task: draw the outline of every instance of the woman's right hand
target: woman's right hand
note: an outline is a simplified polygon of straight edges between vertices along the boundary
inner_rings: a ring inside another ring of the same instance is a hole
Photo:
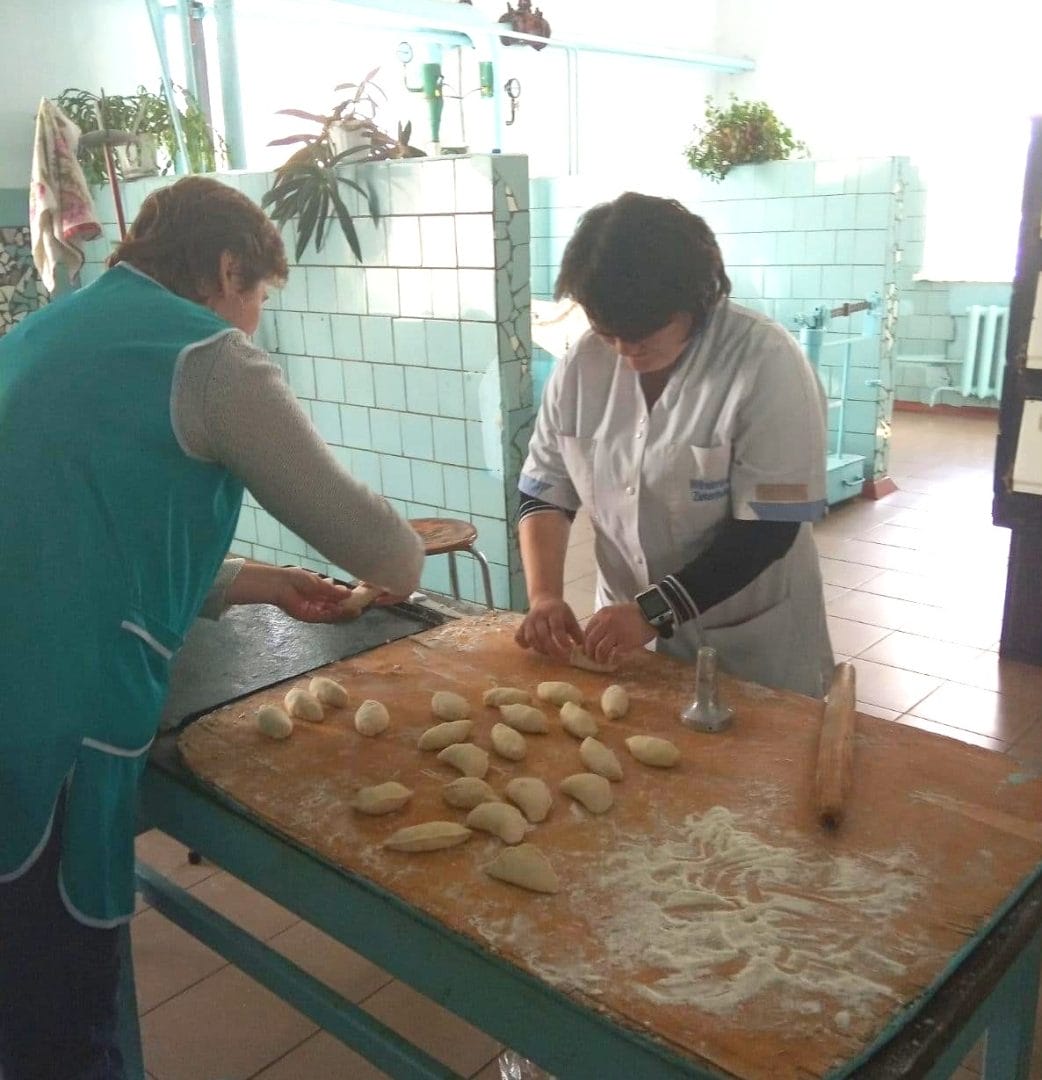
[[[568,661],[573,644],[583,646],[583,632],[571,609],[565,601],[558,597],[548,596],[533,598],[528,612],[515,635],[516,642],[523,648],[532,648],[545,655]]]

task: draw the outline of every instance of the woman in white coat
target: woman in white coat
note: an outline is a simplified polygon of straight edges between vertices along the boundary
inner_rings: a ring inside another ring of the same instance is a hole
[[[740,678],[821,697],[829,685],[833,664],[812,522],[825,514],[825,403],[817,377],[791,335],[780,324],[729,301],[730,286],[716,240],[704,221],[675,201],[630,193],[586,212],[565,251],[555,295],[575,299],[592,325],[549,377],[520,481],[519,537],[531,607],[516,636],[520,645],[563,658],[575,643],[600,662],[645,645],[691,660],[701,643],[716,646],[722,667]],[[563,597],[563,567],[571,522],[581,506],[592,520],[598,577],[597,610],[583,631]]]

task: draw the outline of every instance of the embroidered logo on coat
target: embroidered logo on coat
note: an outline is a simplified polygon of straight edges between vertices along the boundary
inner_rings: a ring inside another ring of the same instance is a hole
[[[726,497],[730,492],[730,482],[729,478],[710,480],[699,478],[690,480],[690,490],[692,500],[697,502],[717,500]]]

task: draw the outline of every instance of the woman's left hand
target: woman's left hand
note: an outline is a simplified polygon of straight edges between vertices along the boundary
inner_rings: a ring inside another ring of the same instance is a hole
[[[656,631],[646,620],[639,606],[633,601],[604,607],[591,616],[585,629],[584,648],[587,654],[600,663],[610,663],[620,654],[642,647],[656,637]]]
[[[316,574],[299,567],[277,567],[258,563],[246,562],[229,587],[226,599],[229,604],[266,603],[277,606],[294,618],[304,622],[322,623],[339,621],[344,617],[339,606],[350,594],[350,590]]]

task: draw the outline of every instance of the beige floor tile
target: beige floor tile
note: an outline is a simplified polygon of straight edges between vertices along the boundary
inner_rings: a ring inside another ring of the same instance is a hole
[[[819,537],[816,532],[815,537],[819,553],[825,557],[882,569],[906,570],[914,573],[923,566],[924,561],[919,553],[911,549],[892,546],[881,542],[871,542],[859,539],[839,538],[827,535]]]
[[[285,1055],[318,1030],[315,1025],[237,969],[230,965],[142,1017],[142,1039],[146,1067],[160,1080],[243,1080]]]
[[[476,1072],[498,1054],[501,1048],[498,1042],[431,1000],[398,981],[394,981],[364,1001],[363,1008],[447,1066],[466,1076]]]
[[[578,543],[570,545],[567,550],[564,568],[564,581],[567,583],[595,572],[594,545],[592,540],[584,543]]]
[[[954,681],[1012,696],[1033,698],[1042,703],[1042,667],[1003,659],[995,651],[985,650],[952,677]]]
[[[154,910],[148,910],[137,916],[131,921],[131,932],[138,1011],[143,1014],[224,967],[227,961]]]
[[[321,1031],[306,1040],[270,1066],[255,1074],[252,1080],[389,1080],[388,1075],[374,1066],[328,1033]]]
[[[595,604],[596,574],[589,574],[567,583],[564,590],[564,599],[572,609],[577,619],[584,619],[593,613]]]
[[[188,862],[188,849],[178,841],[157,830],[151,830],[137,836],[135,842],[135,853],[137,858],[147,863],[159,872],[183,888],[188,888],[208,878],[218,872],[216,867],[204,861],[198,865],[193,865]]]
[[[891,524],[881,524],[867,532],[861,537],[864,541],[886,546],[916,551],[938,549],[944,549],[943,538],[932,532]]]
[[[974,645],[983,650],[989,648],[999,637],[1001,630],[1001,617],[992,614],[986,615],[970,612],[958,612],[950,609],[919,605],[900,628],[908,633],[963,645]]]
[[[350,1001],[358,1002],[389,983],[393,977],[360,955],[306,922],[300,921],[295,925],[271,938],[269,945]]]
[[[266,941],[298,922],[298,917],[238,879],[222,870],[190,890],[195,898],[210,906],[253,936]]]
[[[583,543],[592,541],[594,536],[592,524],[588,515],[585,511],[580,510],[577,514],[570,531],[569,538],[570,543]]]
[[[871,703],[858,700],[856,703],[856,711],[878,718],[893,721],[898,719],[902,714],[896,710],[884,708]]]
[[[912,713],[905,713],[897,718],[898,722],[919,729],[998,752],[1008,752],[1010,743],[992,737],[962,728],[956,727],[917,716]]]
[[[920,701],[941,686],[941,681],[931,677],[857,658],[852,661],[857,673],[856,684],[857,700],[901,713],[909,711]]]
[[[933,692],[908,710],[917,716],[998,739],[1006,743],[1016,742],[1039,717],[1039,704],[973,687],[949,683]]]
[[[823,557],[819,559],[823,581],[827,584],[839,586],[846,588],[859,588],[867,581],[885,572],[876,567],[867,567],[861,564],[845,562]]]
[[[921,606],[912,602],[854,590],[850,590],[842,596],[826,604],[828,614],[834,617],[843,618],[893,630],[901,629],[915,614]]]
[[[837,600],[852,590],[850,590],[844,587],[825,583],[823,585],[823,594],[826,604]]]
[[[860,653],[862,659],[944,679],[950,679],[981,655],[980,650],[975,647],[943,642],[897,631]]]
[[[957,593],[956,585],[949,582],[906,572],[891,570],[884,570],[858,586],[859,591],[935,606],[942,606]]]
[[[828,615],[827,620],[830,637],[836,656],[856,656],[876,643],[883,640],[894,631],[858,621]]]

